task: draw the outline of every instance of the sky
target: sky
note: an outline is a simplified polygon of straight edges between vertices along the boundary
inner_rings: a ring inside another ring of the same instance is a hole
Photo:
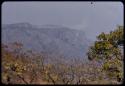
[[[93,4],[91,4],[91,2],[69,2],[39,2],[41,1],[33,2],[22,2],[11,2],[7,1],[9,2],[4,2],[2,5],[2,24],[10,24],[17,23],[26,22],[30,23],[34,25],[44,25],[48,24],[55,25],[61,25],[74,29],[79,29],[85,31],[87,37],[91,40],[95,40],[97,35],[102,32],[109,32],[112,30],[116,29],[116,26],[119,25],[123,25],[123,10],[124,8],[123,3],[119,2],[93,2]]]

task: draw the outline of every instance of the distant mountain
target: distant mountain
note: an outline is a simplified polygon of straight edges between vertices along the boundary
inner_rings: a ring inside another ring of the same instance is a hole
[[[28,23],[17,23],[15,24],[6,24],[2,25],[2,43],[6,43],[4,44],[15,42],[19,42],[23,43],[24,47],[28,48],[26,49],[31,49],[35,51],[39,51],[44,52],[50,55],[57,56],[55,55],[60,55],[64,56],[68,58],[69,57],[78,57],[82,58],[84,57],[90,43],[90,42],[87,38],[84,32],[80,30],[76,30],[68,28],[63,26],[53,25],[44,25],[40,27],[35,26]]]

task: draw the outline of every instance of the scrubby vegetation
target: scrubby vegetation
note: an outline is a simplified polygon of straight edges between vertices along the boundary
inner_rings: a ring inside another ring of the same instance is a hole
[[[90,47],[90,48],[87,55],[88,55],[89,62],[84,63],[83,61],[76,58],[68,60],[65,60],[67,59],[62,57],[56,58],[50,58],[46,55],[41,53],[34,52],[30,50],[26,50],[23,48],[23,44],[17,42],[7,45],[2,44],[2,83],[7,84],[119,84],[123,82],[123,55],[121,46],[123,46],[123,26],[119,26],[116,30],[111,32],[107,34],[106,33],[102,33],[98,36],[97,37],[97,41],[95,41],[94,45]]]

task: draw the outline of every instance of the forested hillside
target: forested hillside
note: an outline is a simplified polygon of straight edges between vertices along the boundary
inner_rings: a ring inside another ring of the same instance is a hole
[[[87,50],[90,43],[90,42],[86,36],[85,32],[81,30],[78,30],[63,26],[55,25],[43,25],[39,27],[36,24],[36,26],[29,23],[16,23],[14,24],[6,24],[2,26],[2,43],[7,44],[11,43],[16,42],[22,43],[24,48],[29,49],[38,52],[43,52],[50,56],[52,59],[54,55],[56,57],[62,55],[68,58],[82,58],[84,54],[84,57]]]
[[[88,50],[87,56],[89,61],[85,63],[85,62],[76,58],[72,58],[67,59],[66,57],[62,56],[50,58],[47,54],[43,53],[39,53],[31,50],[25,50],[24,46],[22,43],[16,42],[11,43],[6,45],[7,44],[2,44],[2,56],[1,61],[2,59],[1,67],[2,65],[1,75],[2,75],[1,79],[3,84],[119,84],[123,83],[123,65],[124,65],[123,61],[124,55],[123,51],[124,43],[123,44],[124,38],[124,30],[123,26],[119,26],[113,31],[111,31],[108,33],[101,32],[97,37],[97,40],[92,44]]]

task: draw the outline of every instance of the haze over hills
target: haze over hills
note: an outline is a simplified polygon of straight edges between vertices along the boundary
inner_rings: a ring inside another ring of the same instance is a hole
[[[87,38],[84,31],[71,29],[67,27],[56,25],[43,25],[39,27],[36,26],[28,23],[17,23],[15,24],[4,24],[2,27],[2,43],[6,43],[4,44],[15,42],[19,42],[23,44],[27,49],[31,49],[35,51],[44,52],[48,54],[56,56],[61,55],[65,57],[71,57],[84,58],[85,55],[89,45],[91,43]]]

